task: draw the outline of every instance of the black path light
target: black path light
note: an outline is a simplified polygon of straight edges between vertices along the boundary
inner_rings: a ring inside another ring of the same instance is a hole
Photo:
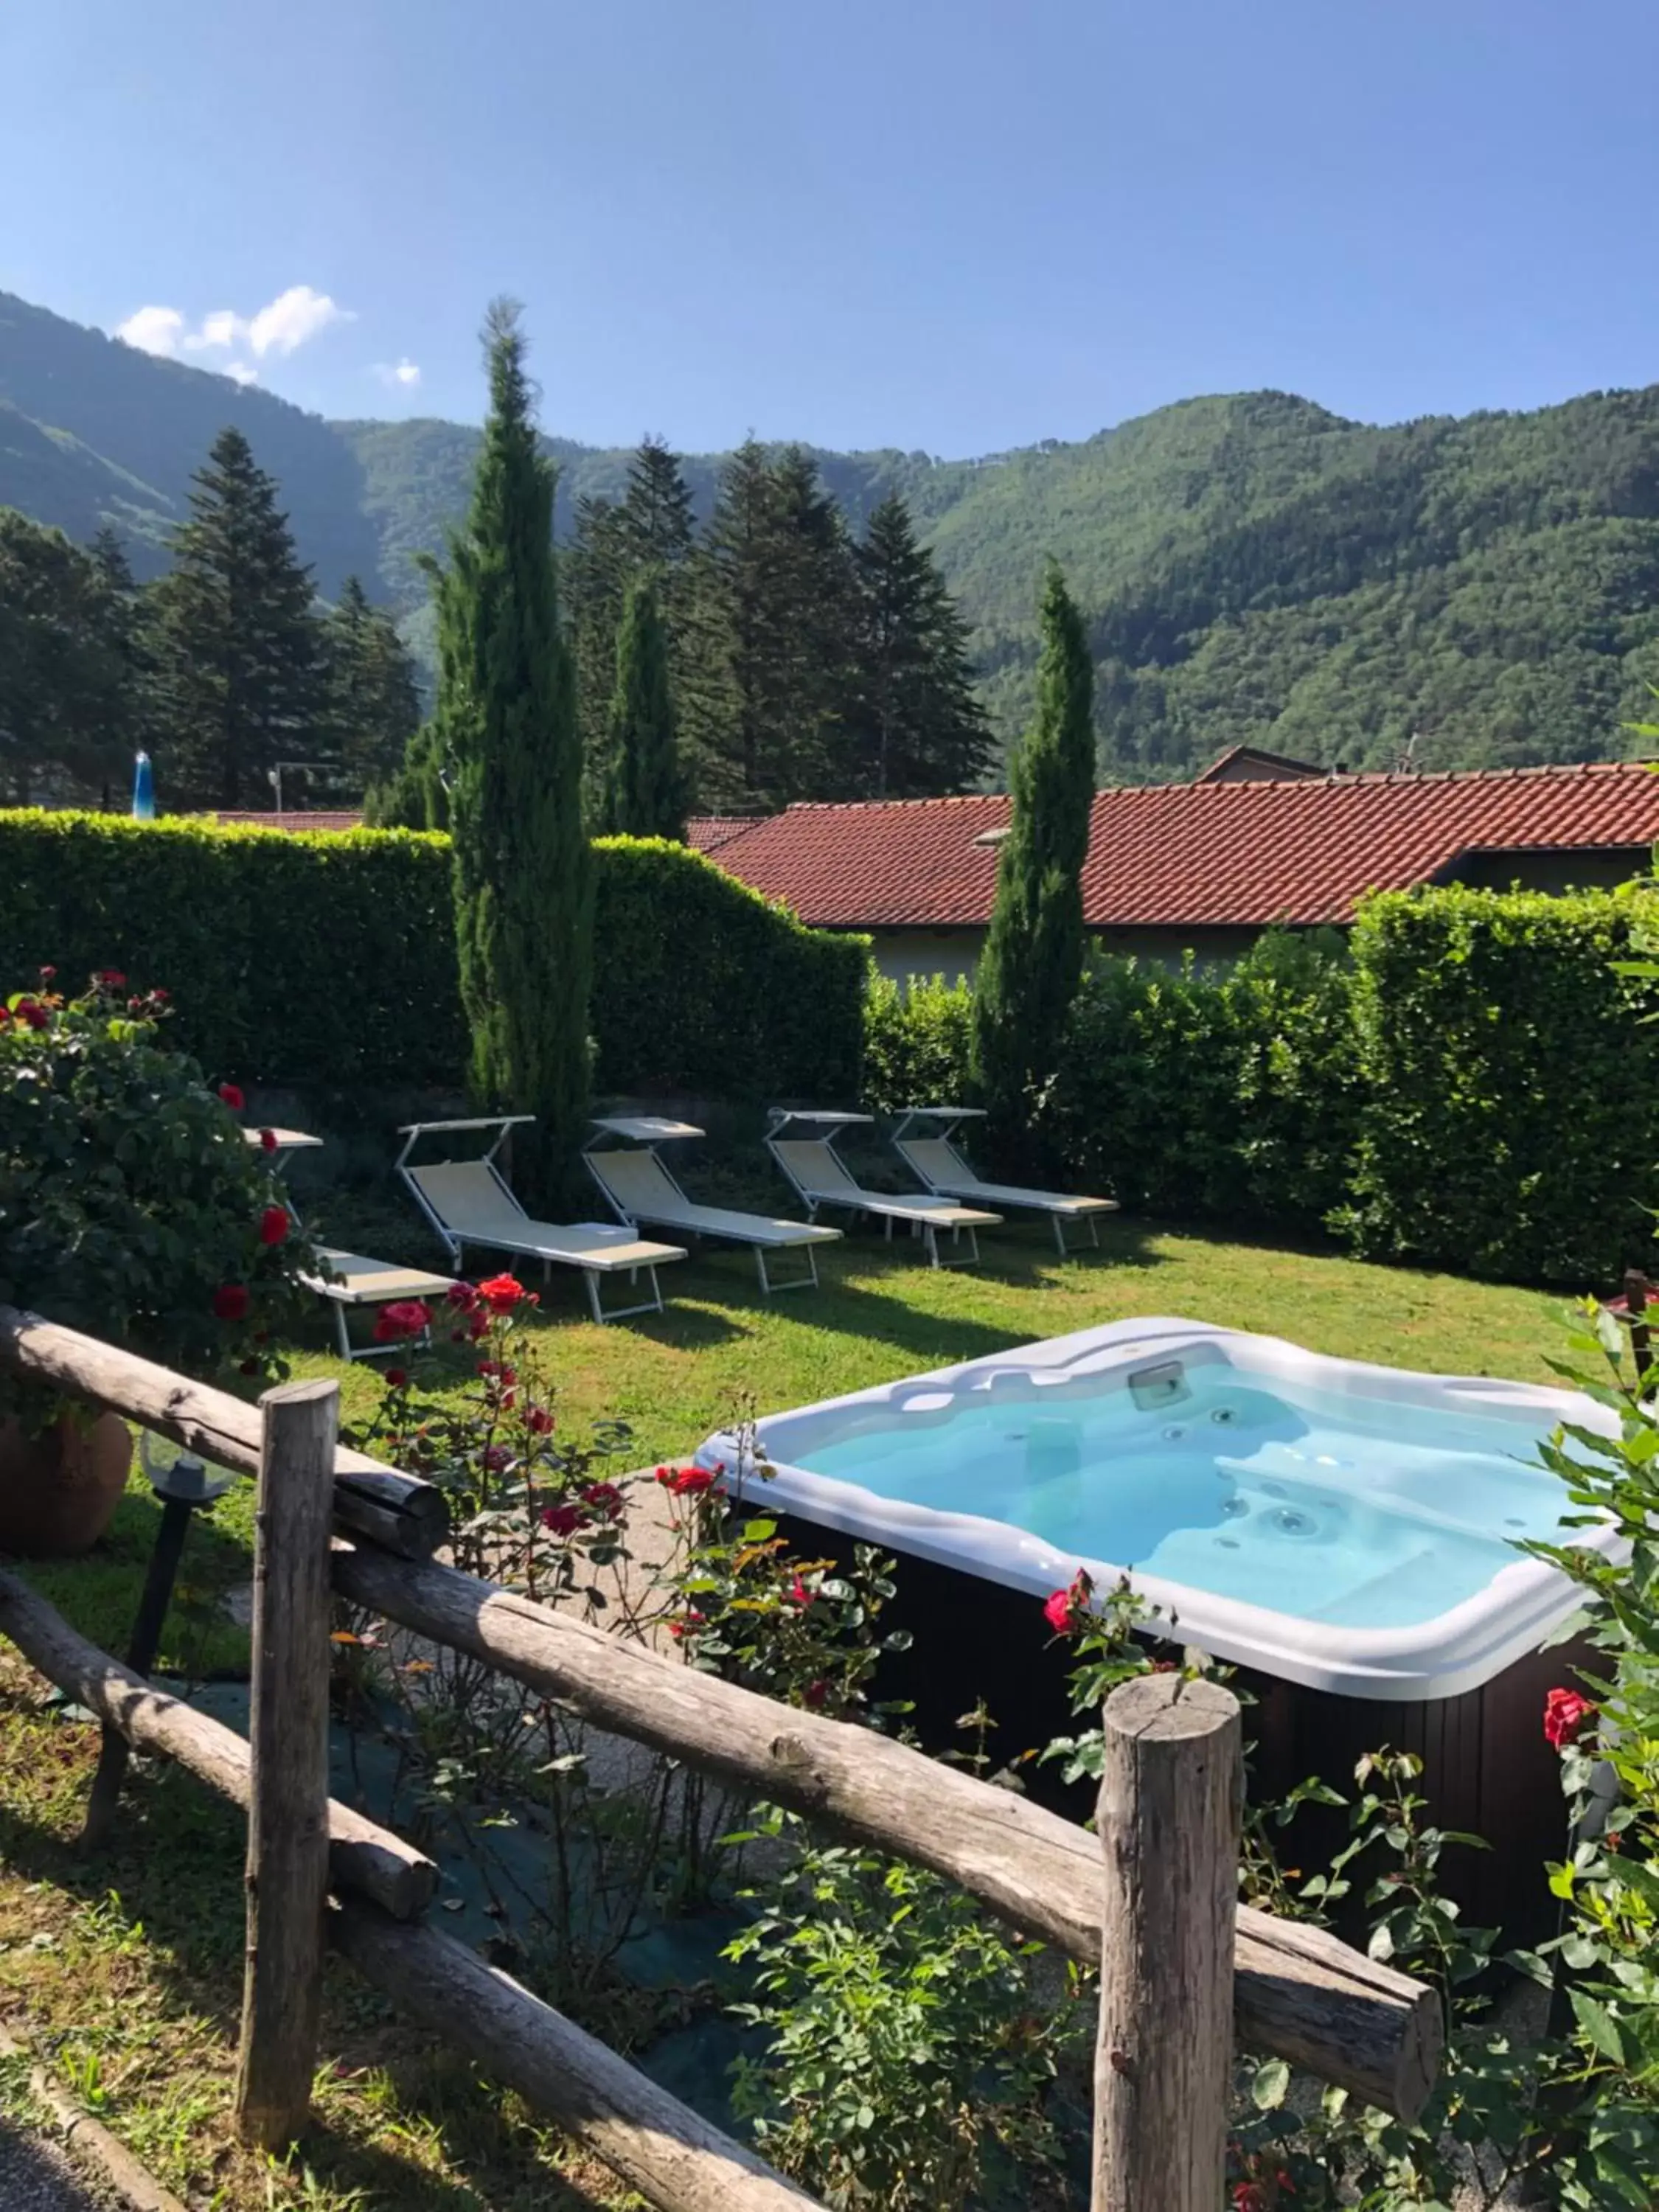
[[[210,1506],[231,1487],[234,1476],[145,1430],[141,1437],[141,1464],[156,1497],[162,1502],[161,1517],[126,1653],[126,1664],[137,1674],[149,1677],[159,1646],[190,1522],[197,1510]],[[99,1765],[92,1787],[82,1841],[96,1845],[106,1832],[116,1808],[130,1754],[128,1741],[118,1729],[105,1725]]]

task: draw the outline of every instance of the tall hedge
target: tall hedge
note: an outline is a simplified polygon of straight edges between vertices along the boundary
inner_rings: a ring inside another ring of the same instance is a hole
[[[837,1103],[854,1100],[860,1087],[867,939],[810,930],[690,849],[663,840],[619,838],[597,840],[596,969],[592,1018],[602,1081],[610,1091],[641,1093],[686,1088],[722,1097]]]
[[[1379,896],[1366,903],[1355,927],[1357,1043],[1364,1097],[1349,1206],[1340,1223],[1354,1248],[1370,1256],[1407,1258],[1468,1273],[1605,1290],[1624,1265],[1650,1258],[1659,1185],[1659,1031],[1642,1018],[1651,1010],[1651,988],[1614,972],[1654,914],[1652,892],[1557,896],[1449,889]]]
[[[16,988],[49,962],[71,983],[97,968],[119,966],[137,986],[164,985],[178,1002],[173,1036],[214,1076],[283,1085],[459,1089],[468,1050],[459,1006],[447,837],[403,831],[289,834],[187,819],[143,824],[110,815],[0,811],[0,988]],[[599,1085],[605,1091],[846,1100],[857,1093],[866,943],[808,930],[685,848],[657,842],[605,840],[595,845],[598,884],[592,1011]]]

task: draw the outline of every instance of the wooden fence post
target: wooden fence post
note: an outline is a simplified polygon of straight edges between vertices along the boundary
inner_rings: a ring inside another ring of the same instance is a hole
[[[1097,1814],[1104,1869],[1100,2025],[1096,2067],[1092,2212],[1214,2212],[1224,2198],[1226,2129],[1232,2057],[1234,1928],[1242,1800],[1242,1732],[1238,1704],[1231,1692],[1212,1682],[1158,1673],[1119,1685],[1104,1703],[1103,1779]]]
[[[257,1501],[251,1729],[251,1780],[246,1860],[246,1954],[235,2110],[242,2137],[269,2148],[282,2148],[300,2133],[307,2112],[319,2032],[328,1862],[328,1713],[331,1605],[329,1555],[338,1401],[337,1384],[320,1381],[285,1386],[265,1394]]]

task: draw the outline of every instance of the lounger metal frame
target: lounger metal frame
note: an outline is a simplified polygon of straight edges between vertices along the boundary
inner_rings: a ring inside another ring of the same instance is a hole
[[[379,1304],[396,1303],[404,1298],[425,1303],[422,1294],[410,1291],[392,1294],[384,1300],[346,1297],[340,1295],[340,1285],[322,1276],[307,1274],[300,1278],[304,1286],[326,1300],[332,1310],[340,1358],[348,1362],[392,1356],[403,1349],[402,1344],[371,1342],[362,1346],[352,1345],[347,1322],[347,1310],[363,1306],[372,1311]],[[430,1349],[432,1340],[429,1324],[414,1340],[416,1350]],[[319,1255],[326,1260],[330,1255],[325,1250]]]
[[[470,1243],[480,1249],[508,1251],[522,1258],[542,1258],[544,1281],[550,1279],[553,1257],[502,1240],[465,1237],[451,1230],[432,1206],[410,1170],[410,1156],[422,1136],[495,1128],[497,1133],[480,1160],[512,1207],[527,1220],[521,1204],[496,1164],[496,1156],[513,1127],[533,1121],[533,1115],[518,1115],[407,1125],[398,1131],[406,1139],[393,1164],[430,1226],[450,1253],[458,1271],[464,1271],[464,1247]],[[558,1263],[578,1267],[582,1273],[593,1319],[598,1324],[665,1310],[655,1262],[643,1263],[629,1270],[629,1283],[636,1286],[641,1273],[648,1279],[652,1295],[647,1302],[605,1309],[599,1285],[600,1270],[584,1266],[578,1255]]]
[[[985,1117],[985,1109],[904,1109],[891,1133],[891,1141],[908,1168],[940,1196],[972,1197],[974,1185],[983,1182],[957,1144],[955,1132],[967,1120]],[[945,1146],[963,1171],[966,1189],[954,1194],[944,1191],[904,1148],[908,1138],[925,1134]],[[1081,1242],[1068,1246],[1065,1235],[1066,1214],[1055,1207],[1033,1206],[1030,1210],[1045,1213],[1051,1221],[1060,1256],[1073,1256],[1085,1249]],[[1098,1210],[1090,1207],[1073,1218],[1087,1223],[1091,1246],[1099,1250]],[[911,1127],[912,1122],[932,1124],[927,1129]],[[1000,1201],[1011,1206],[1017,1202],[1005,1196]]]
[[[822,1142],[857,1190],[856,1182],[836,1151],[836,1132],[850,1126],[873,1124],[874,1115],[854,1113],[830,1114],[775,1108],[770,1110],[764,1141],[778,1168],[789,1182],[813,1220],[822,1206],[838,1206],[860,1218],[881,1218],[886,1241],[891,1242],[895,1220],[907,1217],[860,1202],[858,1199],[810,1191],[800,1181],[778,1146],[784,1130],[793,1121],[813,1129],[813,1141]],[[976,1266],[980,1263],[976,1224],[948,1224],[954,1249],[959,1249],[964,1233],[969,1248],[967,1259],[942,1259],[939,1246],[939,1223],[920,1217],[909,1217],[910,1235],[922,1238],[933,1267]],[[882,1194],[870,1193],[861,1195],[878,1200]],[[927,1194],[916,1194],[917,1203],[924,1200]],[[904,1203],[903,1194],[895,1194],[896,1203]]]
[[[597,1161],[606,1152],[640,1149],[648,1153],[676,1196],[689,1208],[695,1209],[698,1203],[689,1197],[662,1159],[654,1142],[631,1146],[600,1141],[608,1135],[614,1139],[617,1133],[600,1121],[583,1149],[583,1158],[596,1184],[619,1220],[637,1232],[653,1218],[631,1212],[606,1183]],[[819,1287],[815,1243],[808,1242],[799,1247],[772,1247],[775,1249],[799,1249],[805,1253],[805,1273],[776,1282],[768,1273],[765,1247],[757,1242],[750,1244],[762,1294],[766,1297],[795,1288]],[[690,1224],[675,1224],[670,1217],[664,1217],[659,1225],[680,1226],[686,1234],[700,1233]],[[688,1125],[686,1134],[702,1134],[701,1131],[692,1131]]]

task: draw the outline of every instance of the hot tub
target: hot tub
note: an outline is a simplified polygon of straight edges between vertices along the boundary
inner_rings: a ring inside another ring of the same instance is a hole
[[[806,1542],[867,1541],[902,1555],[901,1609],[917,1634],[914,1660],[886,1689],[915,1698],[925,1736],[939,1735],[981,1692],[999,1718],[1000,1756],[1066,1731],[1062,1652],[1042,1650],[1046,1632],[1033,1604],[1084,1568],[1101,1584],[1126,1572],[1158,1613],[1152,1630],[1239,1666],[1256,1698],[1257,1789],[1275,1791],[1314,1771],[1343,1785],[1358,1752],[1387,1742],[1424,1756],[1428,1794],[1445,1824],[1539,1844],[1539,1855],[1559,1855],[1562,1799],[1538,1721],[1545,1687],[1570,1678],[1573,1654],[1537,1649],[1577,1607],[1576,1589],[1558,1571],[1516,1550],[1524,1538],[1565,1539],[1563,1486],[1536,1462],[1537,1446],[1562,1420],[1616,1433],[1612,1412],[1577,1393],[1484,1378],[1449,1378],[1322,1357],[1285,1341],[1176,1319],[1121,1322],[762,1419],[757,1441],[774,1471],[765,1497]],[[733,1435],[716,1434],[698,1455],[747,1487],[752,1477]],[[1504,1881],[1465,1884],[1513,1923]],[[1575,1533],[1608,1551],[1612,1528]]]

